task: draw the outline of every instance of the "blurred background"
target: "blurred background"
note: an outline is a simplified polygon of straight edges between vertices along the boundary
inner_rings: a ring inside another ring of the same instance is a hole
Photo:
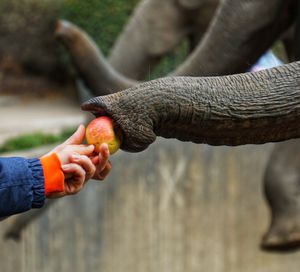
[[[213,272],[246,271],[299,271],[300,257],[298,250],[283,252],[264,251],[260,246],[262,237],[268,230],[271,220],[270,208],[264,197],[264,174],[274,143],[257,146],[251,145],[240,147],[215,147],[185,143],[174,140],[159,139],[142,153],[132,154],[121,151],[112,156],[113,170],[109,177],[102,183],[91,181],[79,195],[53,201],[43,209],[11,217],[1,222],[0,231],[0,271],[40,271],[102,271],[106,272],[209,271]],[[220,1],[132,0],[88,0],[0,0],[0,156],[42,156],[69,136],[80,123],[87,123],[93,116],[80,110],[80,103],[90,97],[101,94],[101,90],[94,90],[74,60],[71,46],[77,42],[78,36],[68,44],[69,35],[75,25],[80,28],[79,40],[86,34],[94,42],[99,51],[95,59],[105,67],[111,65],[122,75],[135,80],[149,80],[164,76],[177,69],[196,48],[208,31]],[[244,59],[241,66],[223,74],[268,68],[292,60],[292,54],[287,50],[289,38],[283,38],[262,47],[269,50]],[[58,40],[58,22],[62,19],[71,22],[71,28],[66,27]],[[100,81],[106,81],[104,77],[100,75]],[[112,84],[110,88],[117,91],[116,87]]]

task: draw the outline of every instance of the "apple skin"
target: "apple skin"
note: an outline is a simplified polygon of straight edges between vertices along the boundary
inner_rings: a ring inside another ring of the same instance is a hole
[[[107,143],[108,145],[109,150],[110,154],[114,154],[120,148],[121,142],[121,134],[114,130],[113,123],[112,119],[106,116],[102,116],[92,120],[88,125],[86,129],[86,139],[88,144],[93,144],[95,147],[95,151],[98,152],[100,151],[100,147],[102,143]]]

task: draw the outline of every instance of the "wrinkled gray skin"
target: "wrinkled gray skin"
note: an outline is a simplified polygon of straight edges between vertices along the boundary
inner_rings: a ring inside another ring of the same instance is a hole
[[[277,250],[293,249],[300,246],[300,189],[300,173],[299,169],[300,157],[300,148],[299,139],[285,142],[276,145],[270,157],[265,173],[264,182],[265,194],[271,210],[272,217],[269,231],[266,234],[263,238],[262,247],[266,249]]]
[[[300,63],[296,62],[291,64],[280,67],[258,72],[219,77],[205,77],[201,78],[189,77],[170,77],[148,82],[115,94],[94,98],[83,104],[82,109],[93,112],[96,116],[101,115],[109,115],[121,129],[123,133],[123,142],[121,148],[130,152],[138,152],[145,149],[159,136],[198,143],[206,143],[212,145],[231,145],[258,144],[300,137],[300,125],[297,119],[300,113]]]
[[[191,41],[191,47],[194,47],[199,41],[206,30],[220,0],[142,0],[137,6],[124,29],[113,46],[109,60],[110,64],[118,71],[125,76],[132,78],[141,80],[148,76],[150,68],[153,68],[155,64],[159,62],[161,58],[178,46],[182,40],[188,36]]]

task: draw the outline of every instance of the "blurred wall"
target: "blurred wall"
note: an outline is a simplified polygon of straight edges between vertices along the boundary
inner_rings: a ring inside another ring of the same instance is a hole
[[[235,148],[225,147],[212,147],[187,143],[180,143],[174,140],[159,140],[143,153],[133,154],[120,152],[113,156],[113,170],[109,178],[102,184],[90,183],[80,195],[61,200],[26,230],[22,242],[1,241],[0,271],[9,272],[13,271],[34,272],[54,271],[67,272],[97,271],[112,272],[183,272],[199,272],[203,271],[218,272],[264,272],[299,271],[300,263],[300,253],[279,254],[262,252],[259,248],[260,239],[269,224],[269,215],[262,193],[262,175],[272,144],[257,146],[247,146]],[[1,235],[10,223],[10,219],[1,224]]]

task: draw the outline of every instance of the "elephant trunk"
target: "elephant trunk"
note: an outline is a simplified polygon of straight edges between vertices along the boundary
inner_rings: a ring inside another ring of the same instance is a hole
[[[219,77],[196,78],[192,77],[170,77],[148,82],[122,92],[108,96],[92,98],[81,107],[98,115],[109,115],[122,130],[124,135],[122,147],[125,150],[135,152],[143,150],[154,141],[156,136],[161,136],[167,138],[176,138],[182,141],[191,141],[197,143],[205,143],[213,145],[229,145],[260,144],[268,142],[280,141],[300,136],[300,126],[299,122],[300,110],[300,61],[277,68],[258,72]]]
[[[102,53],[92,39],[83,31],[72,23],[66,21],[60,20],[57,24],[55,35],[68,49],[72,58],[72,60],[76,69],[88,87],[94,95],[104,95],[116,92],[133,86],[136,82],[128,79],[120,74],[109,65],[105,59]]]
[[[294,19],[289,9],[293,10],[293,0],[264,0],[266,1],[254,0],[249,1],[241,0],[232,0],[228,1],[221,1],[209,28],[203,37],[202,41],[188,57],[172,74],[175,76],[185,75],[194,76],[206,76],[225,75],[237,73],[245,71],[251,67],[264,52],[270,48],[270,47],[291,24]]]

